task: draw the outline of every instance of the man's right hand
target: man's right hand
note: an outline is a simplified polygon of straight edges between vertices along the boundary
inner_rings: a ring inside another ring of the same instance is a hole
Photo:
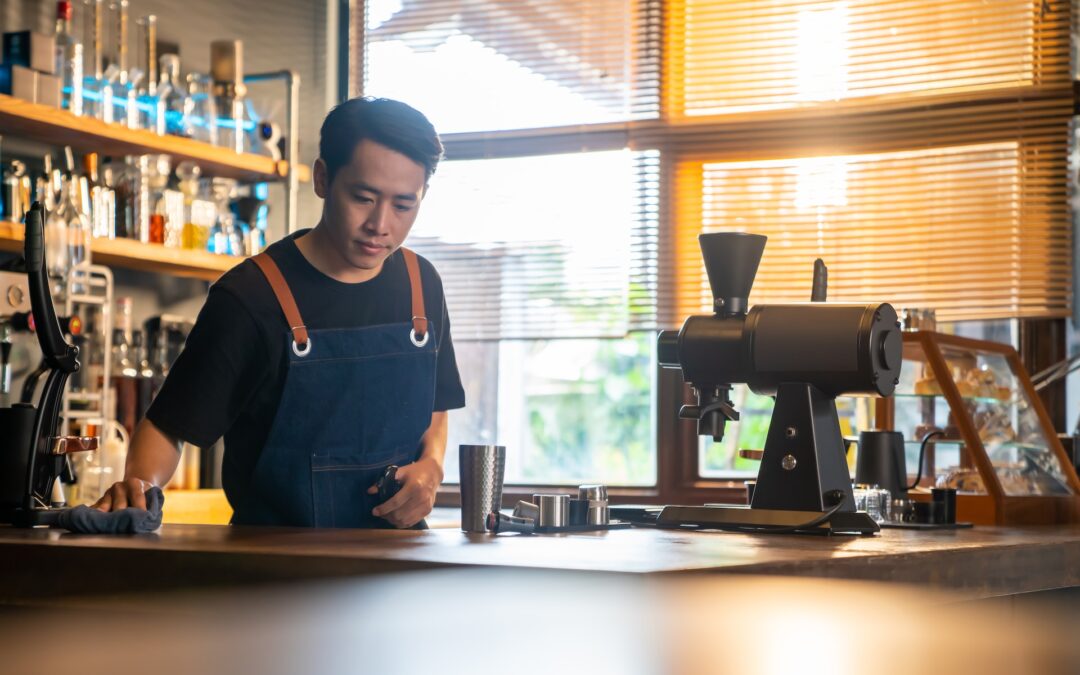
[[[182,442],[170,437],[159,430],[145,417],[135,429],[127,455],[124,480],[111,486],[105,493],[92,507],[104,512],[116,511],[128,507],[146,508],[145,492],[154,485],[166,485],[174,473],[179,461]],[[145,480],[134,477],[145,476]]]
[[[130,507],[146,509],[146,502],[145,493],[152,485],[151,483],[134,477],[116,483],[110,487],[98,501],[91,507],[104,512],[115,511]]]

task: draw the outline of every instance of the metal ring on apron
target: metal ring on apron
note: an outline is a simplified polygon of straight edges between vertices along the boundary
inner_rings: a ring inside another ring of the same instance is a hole
[[[415,328],[410,330],[410,339],[413,344],[417,347],[422,347],[426,345],[429,339],[430,335],[430,330],[426,331],[422,339],[418,340],[416,336],[416,332]]]
[[[299,357],[303,357],[307,355],[311,349],[311,341],[310,337],[305,343],[303,350],[300,350],[295,339],[292,342],[292,349],[294,353]]]

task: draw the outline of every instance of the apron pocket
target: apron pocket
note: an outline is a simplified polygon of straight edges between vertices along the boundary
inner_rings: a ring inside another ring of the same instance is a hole
[[[367,490],[379,480],[388,465],[413,462],[416,455],[416,448],[403,447],[380,453],[358,453],[344,449],[324,455],[311,457],[311,472],[312,500],[315,526],[336,528],[383,527],[390,525],[370,512],[378,505],[378,495],[368,495]]]

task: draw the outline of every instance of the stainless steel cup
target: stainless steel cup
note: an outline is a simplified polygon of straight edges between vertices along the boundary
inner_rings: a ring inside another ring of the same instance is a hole
[[[501,505],[506,451],[504,446],[488,445],[459,445],[459,461],[461,504],[461,529],[466,532],[487,532],[486,519],[489,513],[498,511]]]

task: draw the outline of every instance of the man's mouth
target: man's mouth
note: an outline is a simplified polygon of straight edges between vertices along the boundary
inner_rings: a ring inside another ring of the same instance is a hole
[[[369,242],[359,241],[354,242],[357,244],[363,253],[370,255],[377,255],[385,249],[385,246],[380,245]]]

